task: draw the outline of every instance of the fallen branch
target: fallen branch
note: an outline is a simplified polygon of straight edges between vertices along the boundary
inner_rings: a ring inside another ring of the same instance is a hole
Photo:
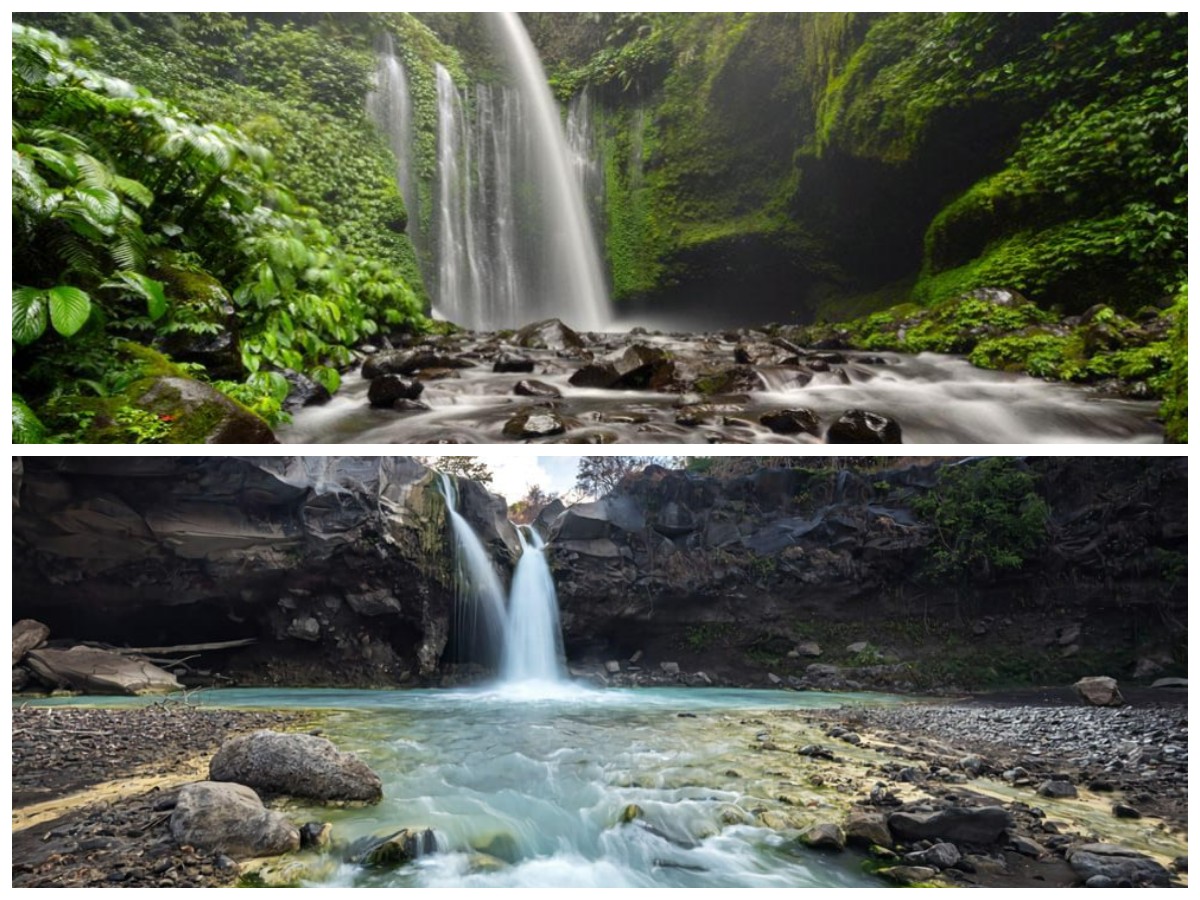
[[[85,646],[108,650],[124,655],[168,654],[183,653],[191,653],[220,650],[249,646],[258,642],[258,638],[248,638],[229,641],[154,647],[116,647],[109,645],[90,642],[83,642]]]

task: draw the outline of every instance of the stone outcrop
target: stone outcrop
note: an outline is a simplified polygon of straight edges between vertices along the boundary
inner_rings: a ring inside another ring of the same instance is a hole
[[[1124,699],[1120,691],[1116,680],[1106,676],[1090,676],[1081,679],[1074,684],[1074,689],[1077,694],[1086,704],[1095,706],[1116,707],[1124,705]]]
[[[18,665],[29,651],[37,648],[43,645],[49,636],[50,632],[49,628],[43,624],[33,619],[23,619],[14,623],[12,630],[12,666]]]
[[[25,665],[46,684],[96,695],[135,695],[168,693],[180,690],[182,686],[174,675],[147,661],[89,647],[77,646],[66,650],[46,649],[30,651],[25,658]]]
[[[208,851],[219,851],[235,859],[272,856],[298,850],[301,842],[299,829],[280,813],[266,809],[255,791],[241,784],[199,782],[183,786],[170,819],[170,832],[177,843]]]
[[[222,745],[210,763],[210,779],[216,782],[236,782],[269,794],[280,794],[322,801],[353,801],[375,803],[383,796],[381,779],[354,754],[339,752],[332,742],[318,736],[258,731],[231,739]]]

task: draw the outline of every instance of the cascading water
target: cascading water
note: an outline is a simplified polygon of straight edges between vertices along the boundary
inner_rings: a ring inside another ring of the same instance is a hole
[[[524,527],[517,529],[523,551],[513,574],[501,666],[502,679],[506,682],[540,681],[553,682],[561,680],[564,674],[562,644],[555,587],[545,552],[545,543],[535,529],[529,528],[527,538]]]
[[[369,112],[386,133],[404,171],[401,186],[410,209],[410,231],[421,244],[419,255],[437,314],[470,328],[517,327],[535,319],[556,316],[578,329],[598,329],[609,319],[607,289],[593,230],[560,115],[533,46],[516,13],[487,14],[502,67],[512,74],[512,85],[478,85],[471,93],[460,88],[443,66],[436,66],[437,156],[431,236],[420,236],[416,191],[412,201],[403,179],[412,179],[418,156],[405,71],[394,53],[384,49]]]
[[[456,578],[457,598],[454,629],[460,658],[487,662],[503,644],[506,614],[503,587],[486,550],[471,526],[457,510],[457,495],[454,480],[444,473],[438,473],[456,545]]]
[[[572,159],[572,166],[576,180],[581,190],[594,233],[601,233],[604,195],[604,175],[598,150],[592,111],[591,91],[586,88],[574,96],[569,103],[566,120],[566,136]]]
[[[414,135],[411,99],[407,75],[403,65],[396,53],[392,35],[385,35],[381,42],[373,90],[367,97],[367,113],[383,132],[397,160],[396,177],[408,215],[407,233],[420,256],[425,243],[421,228],[421,206],[417,185],[415,160],[412,152]]]

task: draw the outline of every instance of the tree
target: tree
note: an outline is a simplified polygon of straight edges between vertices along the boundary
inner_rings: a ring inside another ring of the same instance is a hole
[[[552,503],[560,498],[558,494],[544,491],[539,485],[530,485],[525,496],[510,505],[509,510],[510,519],[517,524],[531,524],[543,510]]]
[[[934,536],[925,568],[927,577],[936,582],[953,582],[963,585],[973,578],[990,579],[996,570],[1020,568],[1044,544],[1049,507],[1036,491],[1036,476],[1014,459],[991,458],[942,467],[935,487],[912,503],[914,511],[933,526]]]
[[[581,458],[576,479],[576,488],[586,495],[601,497],[613,493],[628,475],[642,471],[650,465],[674,467],[677,458],[648,456],[636,457],[614,456],[588,456]]]
[[[479,457],[465,456],[426,456],[417,458],[419,462],[438,471],[483,484],[492,484],[493,474],[487,465]]]

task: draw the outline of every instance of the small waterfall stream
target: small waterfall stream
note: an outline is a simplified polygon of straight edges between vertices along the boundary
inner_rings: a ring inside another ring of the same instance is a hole
[[[513,575],[501,668],[502,679],[507,682],[531,681],[552,682],[560,681],[564,677],[562,643],[556,593],[552,575],[545,553],[545,543],[536,530],[532,528],[518,527],[523,552]]]
[[[421,208],[416,175],[416,162],[413,152],[414,133],[411,96],[406,72],[397,54],[391,35],[384,35],[380,45],[374,88],[367,98],[367,113],[383,132],[397,159],[396,177],[408,216],[407,232],[419,256],[425,244],[424,236],[421,231]]]
[[[486,549],[470,524],[457,510],[458,498],[454,478],[444,473],[438,473],[452,527],[458,564],[456,583],[458,588],[454,630],[460,658],[490,664],[497,657],[503,683],[554,683],[564,680],[563,649],[555,587],[545,552],[545,542],[533,527],[517,527],[522,552],[515,568],[506,609],[504,589]]]

